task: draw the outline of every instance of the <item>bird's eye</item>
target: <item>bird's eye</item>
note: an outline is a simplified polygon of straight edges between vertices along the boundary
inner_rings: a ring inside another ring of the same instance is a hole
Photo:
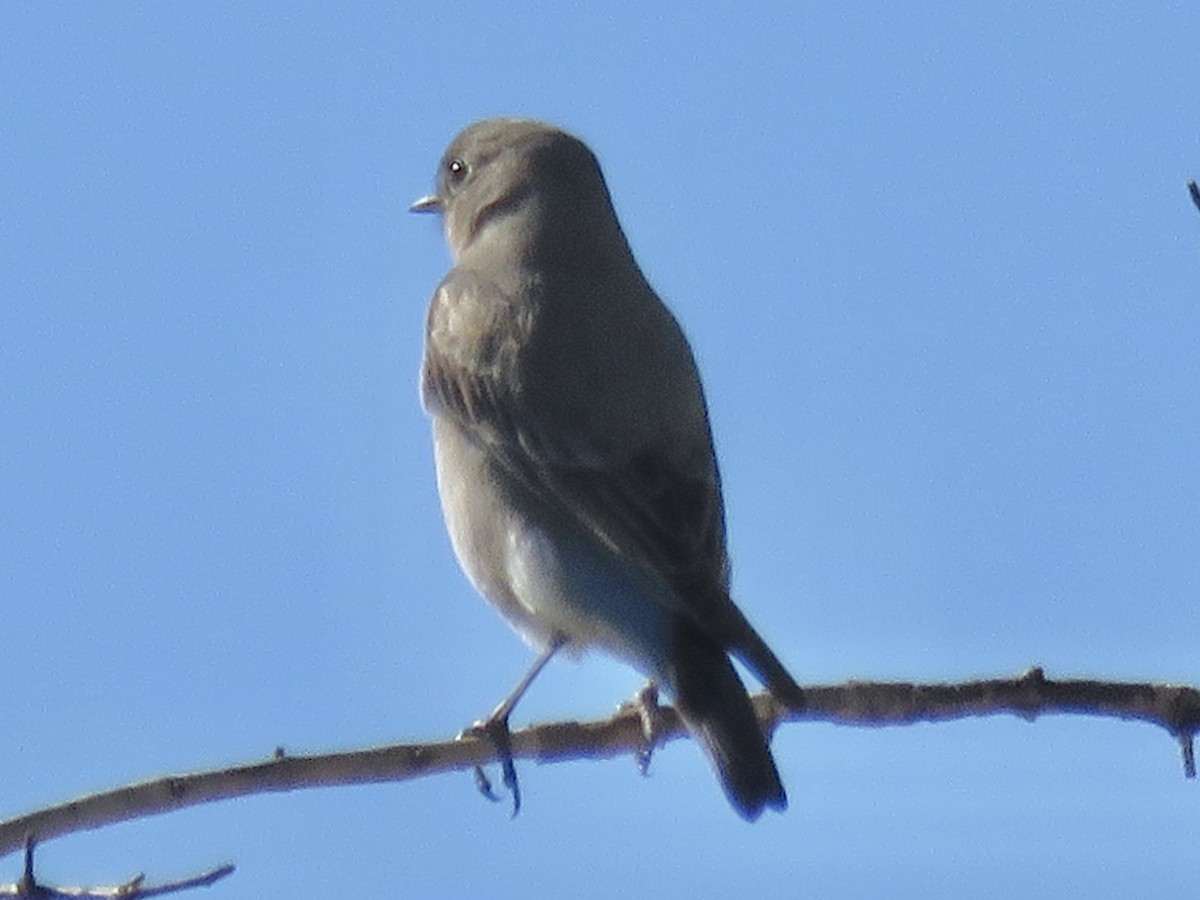
[[[447,167],[450,181],[455,184],[461,183],[465,178],[468,173],[468,168],[465,162],[461,159],[456,158],[450,161]]]

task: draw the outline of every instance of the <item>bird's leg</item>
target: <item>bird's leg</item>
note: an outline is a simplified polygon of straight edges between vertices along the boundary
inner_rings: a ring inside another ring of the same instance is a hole
[[[487,738],[494,746],[500,759],[505,787],[509,789],[513,799],[512,818],[519,814],[521,803],[520,790],[511,748],[511,735],[508,722],[513,709],[538,675],[554,655],[565,644],[565,639],[556,636],[510,692],[492,711],[486,719],[474,723],[460,736],[475,736]],[[474,776],[477,789],[490,800],[499,801],[481,765],[474,768]]]

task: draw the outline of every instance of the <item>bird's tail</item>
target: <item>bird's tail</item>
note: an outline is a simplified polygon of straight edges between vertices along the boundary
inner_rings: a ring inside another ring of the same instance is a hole
[[[805,706],[804,692],[775,654],[734,603],[730,602],[724,606],[727,618],[722,627],[722,633],[730,650],[759,677],[777,699],[790,709],[796,711],[802,710]]]
[[[686,623],[678,623],[671,667],[665,681],[682,719],[703,749],[717,774],[732,805],[747,820],[756,820],[765,806],[781,811],[786,808],[787,798],[776,767],[748,694],[723,648],[702,632]]]

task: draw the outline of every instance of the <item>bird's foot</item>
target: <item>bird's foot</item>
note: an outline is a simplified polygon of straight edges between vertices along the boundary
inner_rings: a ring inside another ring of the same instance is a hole
[[[486,719],[476,722],[459,735],[460,739],[472,737],[485,739],[493,745],[501,762],[504,786],[510,791],[513,803],[511,817],[515,819],[521,808],[521,794],[512,754],[509,720],[511,713],[532,682],[555,654],[567,642],[563,636],[555,635],[548,645],[510,693],[497,705]],[[477,789],[488,799],[498,802],[499,800],[481,766],[475,766],[474,777]]]
[[[512,754],[511,737],[507,714],[496,715],[494,712],[489,718],[475,722],[459,735],[460,739],[472,737],[487,740],[495,749],[501,765],[503,785],[508,789],[512,798],[512,806],[511,817],[515,818],[520,811],[521,803],[520,787]],[[473,775],[476,787],[483,796],[494,802],[500,802],[500,798],[493,789],[492,784],[482,766],[475,766]]]
[[[658,686],[651,680],[631,698],[621,704],[621,709],[633,710],[639,717],[641,724],[643,743],[636,756],[636,760],[639,772],[644,776],[648,774],[649,768],[657,742],[662,715],[662,709],[658,701]]]

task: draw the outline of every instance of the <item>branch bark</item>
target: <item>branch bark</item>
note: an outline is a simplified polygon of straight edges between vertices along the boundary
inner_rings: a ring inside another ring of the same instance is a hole
[[[80,886],[58,887],[50,886],[37,880],[34,873],[34,857],[35,841],[31,838],[26,843],[23,875],[20,881],[12,884],[0,884],[0,897],[24,898],[28,900],[111,900],[116,897],[125,900],[140,900],[144,898],[162,896],[198,887],[206,887],[231,874],[236,868],[231,864],[226,864],[194,876],[154,885],[147,885],[144,874],[139,874],[124,882],[113,886],[84,887]]]
[[[1185,776],[1195,777],[1193,738],[1200,726],[1200,690],[1186,685],[1047,679],[1038,667],[1016,678],[933,684],[858,681],[806,688],[804,707],[785,707],[766,692],[754,697],[759,716],[769,733],[784,722],[822,721],[845,725],[880,727],[1009,714],[1032,720],[1047,714],[1072,714],[1141,721],[1161,726],[1180,743]],[[0,856],[24,846],[29,839],[40,840],[240,796],[351,784],[397,782],[450,771],[467,770],[497,761],[496,749],[485,738],[465,737],[444,741],[395,745],[334,754],[289,756],[279,747],[270,759],[226,768],[162,777],[88,795],[0,822]],[[606,720],[535,724],[512,733],[512,757],[547,762],[647,753],[644,709],[627,704]],[[661,706],[653,714],[655,746],[687,735],[673,708]]]

